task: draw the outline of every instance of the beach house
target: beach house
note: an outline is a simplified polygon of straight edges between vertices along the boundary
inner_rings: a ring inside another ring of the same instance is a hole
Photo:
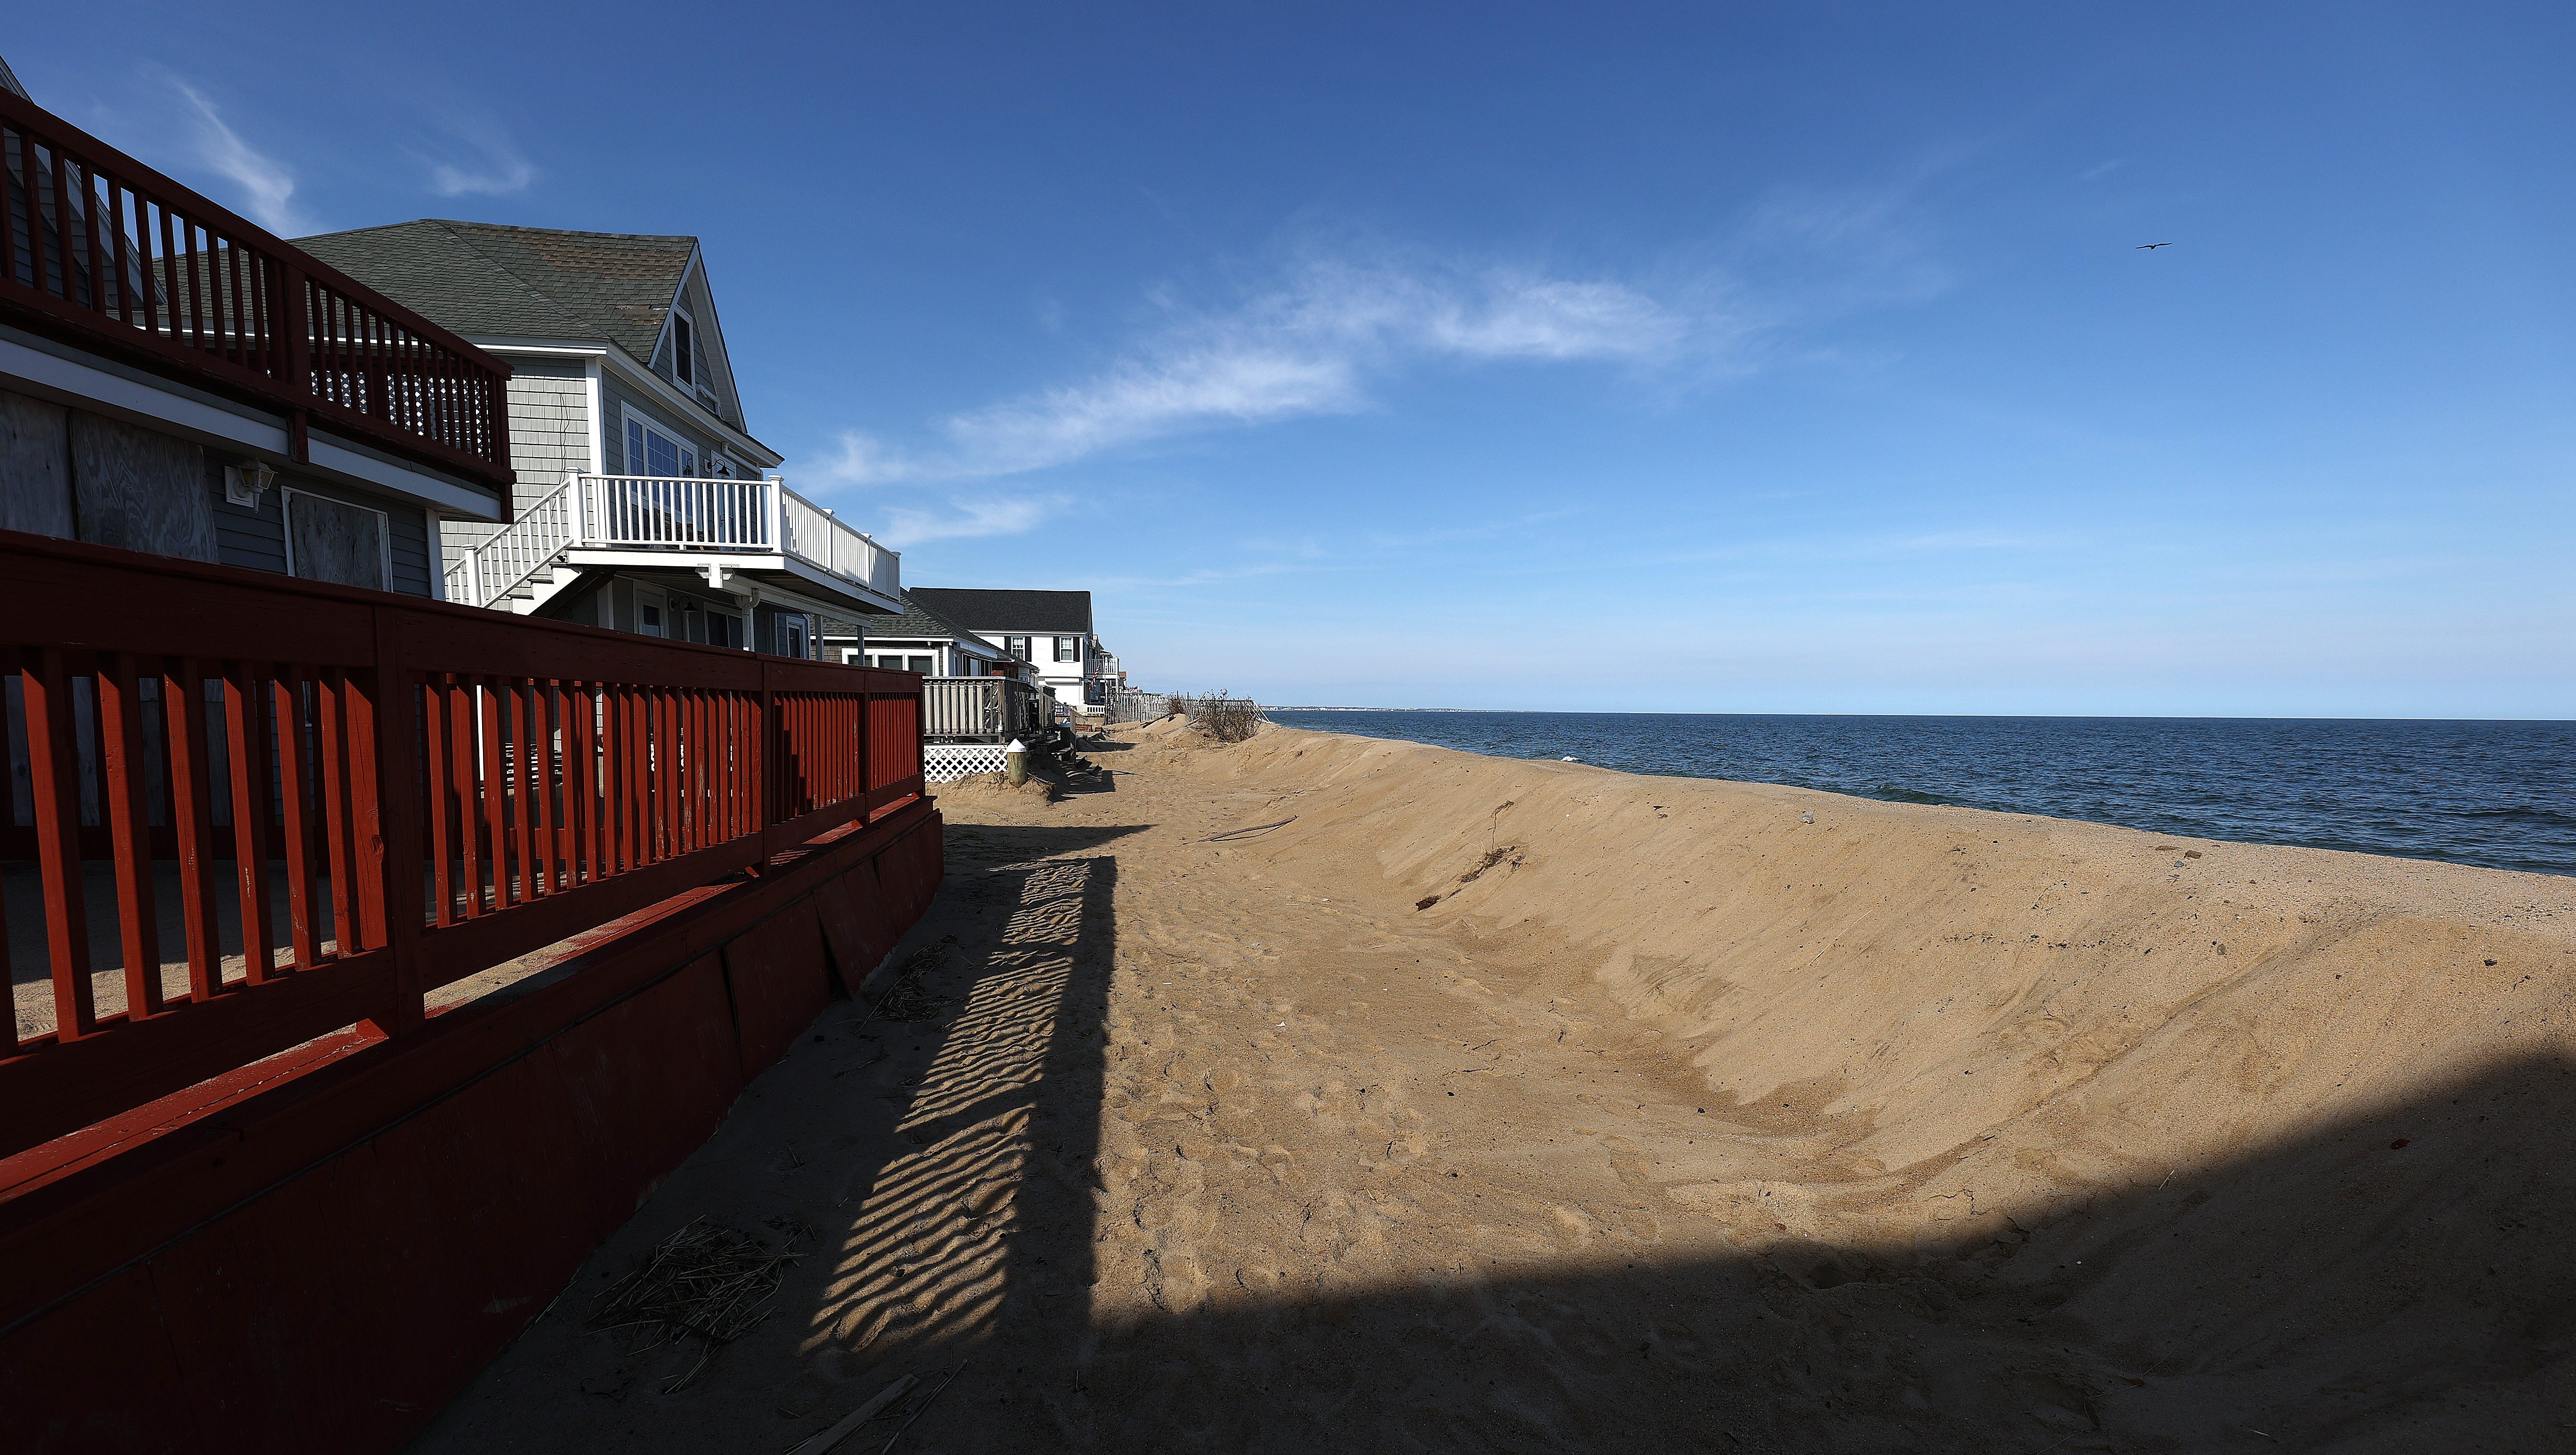
[[[40,109],[0,70],[0,130],[5,130],[10,241],[0,263],[0,528],[428,597],[442,593],[436,545],[444,529],[493,530],[512,505],[506,361]]]
[[[1007,668],[1026,660],[1010,658],[1001,648],[924,603],[916,590],[904,594],[904,612],[865,619],[865,636],[825,637],[826,659],[941,677],[984,677],[1006,675]]]
[[[801,657],[821,657],[825,640],[859,638],[863,620],[901,612],[900,556],[776,478],[782,455],[750,434],[702,249],[692,236],[610,234],[427,219],[305,238],[299,245],[509,363],[510,461],[518,479],[503,522],[454,522],[440,536],[444,594],[460,602],[650,635]]]
[[[933,588],[916,588],[910,596],[945,619],[963,624],[970,632],[1008,655],[1033,665],[1039,684],[1059,702],[1077,714],[1096,709],[1103,693],[1097,665],[1106,657],[1095,632],[1090,591]]]
[[[920,676],[603,631],[601,621],[658,598],[666,635],[766,641],[810,657],[817,624],[898,609],[894,557],[755,473],[777,458],[744,435],[720,362],[673,338],[675,316],[714,321],[693,248],[584,244],[546,284],[600,283],[583,308],[547,315],[527,258],[447,233],[440,257],[470,280],[330,246],[428,311],[253,223],[38,106],[0,72],[0,739],[9,1013],[0,1037],[0,1377],[10,1448],[398,1451],[573,1278],[592,1244],[678,1167],[836,998],[860,994],[941,884],[944,826],[922,776]],[[244,89],[310,90],[323,72],[271,48],[232,78]],[[354,56],[378,90],[407,84],[391,49]],[[530,345],[503,358],[441,319]],[[146,133],[151,117],[107,115],[112,130]]]

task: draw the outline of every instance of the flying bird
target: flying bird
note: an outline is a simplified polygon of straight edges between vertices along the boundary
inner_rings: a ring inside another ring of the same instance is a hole
[[[2138,245],[2138,250],[2149,250],[2166,246],[2173,245],[2167,241],[2154,244]]]

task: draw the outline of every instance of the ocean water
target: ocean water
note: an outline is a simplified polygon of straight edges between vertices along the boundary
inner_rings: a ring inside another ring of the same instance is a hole
[[[2176,835],[2398,855],[2480,866],[2576,875],[2576,722],[2536,722],[1695,715],[1279,709],[1269,715],[1284,725],[1435,744],[1500,757],[1578,761],[1622,771],[1784,784],[1892,801],[1952,805],[2109,823]]]

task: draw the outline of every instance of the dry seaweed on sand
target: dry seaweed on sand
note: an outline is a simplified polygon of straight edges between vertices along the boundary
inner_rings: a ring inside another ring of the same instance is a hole
[[[919,981],[926,973],[944,966],[946,959],[945,944],[924,947],[908,958],[893,983],[875,1005],[872,1013],[875,1018],[895,1022],[923,1021],[933,1015],[942,1001],[922,987]]]
[[[785,1267],[799,1260],[795,1253],[773,1253],[751,1235],[711,1224],[701,1217],[667,1237],[641,1269],[602,1295],[603,1305],[588,1321],[594,1329],[632,1331],[629,1353],[642,1353],[693,1335],[700,1340],[699,1359],[663,1389],[667,1394],[687,1385],[704,1366],[714,1346],[740,1337],[767,1316],[767,1303],[780,1287]]]

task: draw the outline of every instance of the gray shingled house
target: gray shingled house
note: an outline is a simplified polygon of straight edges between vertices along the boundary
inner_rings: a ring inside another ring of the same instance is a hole
[[[518,482],[509,524],[452,524],[441,535],[446,594],[453,600],[659,636],[817,657],[825,638],[857,638],[869,618],[902,612],[899,556],[778,480],[781,455],[749,434],[700,246],[694,237],[590,233],[444,220],[423,220],[300,239],[307,250],[512,364],[509,429]]]

